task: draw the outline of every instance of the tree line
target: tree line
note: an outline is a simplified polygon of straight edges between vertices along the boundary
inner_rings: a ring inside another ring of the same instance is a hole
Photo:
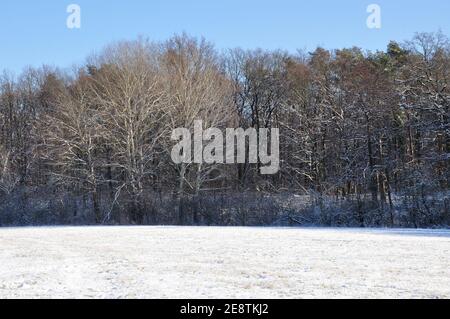
[[[450,144],[449,108],[450,90],[450,43],[444,33],[417,33],[412,40],[402,43],[390,42],[385,51],[366,52],[359,48],[328,50],[320,47],[312,52],[297,52],[234,49],[220,52],[210,43],[184,34],[159,43],[143,39],[116,43],[89,57],[85,64],[69,71],[47,66],[27,69],[18,76],[4,71],[0,79],[0,225],[87,223],[249,225],[302,224],[424,227],[450,224],[449,176]],[[203,121],[205,128],[280,128],[280,172],[274,175],[260,175],[260,163],[227,164],[174,164],[170,157],[174,143],[170,137],[173,130],[181,127],[192,128],[197,120]]]

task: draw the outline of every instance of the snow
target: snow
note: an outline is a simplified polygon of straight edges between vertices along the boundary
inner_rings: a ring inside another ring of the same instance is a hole
[[[389,230],[272,228],[140,227],[69,227],[65,228],[21,228],[0,229],[0,298],[233,298],[450,298],[450,230]]]

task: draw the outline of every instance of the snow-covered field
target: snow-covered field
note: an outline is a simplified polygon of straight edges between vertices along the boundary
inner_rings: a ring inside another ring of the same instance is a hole
[[[347,298],[450,298],[450,231],[325,229],[246,228],[144,227],[73,227],[67,228],[48,228],[0,229],[0,298]]]

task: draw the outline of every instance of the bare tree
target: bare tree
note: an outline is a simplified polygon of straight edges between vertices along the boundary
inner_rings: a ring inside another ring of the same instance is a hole
[[[232,118],[230,92],[230,83],[221,71],[218,58],[212,46],[204,40],[198,41],[185,35],[173,37],[163,45],[162,69],[167,97],[166,101],[169,112],[169,126],[171,131],[177,128],[184,128],[193,129],[196,121],[202,121],[205,128],[225,128]],[[179,179],[177,194],[179,223],[184,223],[186,217],[183,212],[182,202],[187,188],[196,196],[202,191],[205,184],[213,185],[224,179],[223,168],[217,163],[210,164],[196,163],[184,163],[175,166]],[[198,216],[196,210],[194,210],[193,222],[198,223]],[[166,148],[169,154],[172,146],[169,142]]]
[[[131,197],[131,221],[139,224],[144,221],[144,212],[141,206],[143,193],[147,184],[156,180],[156,167],[162,163],[157,160],[162,151],[159,146],[161,138],[167,135],[167,127],[166,118],[169,112],[164,107],[164,92],[160,77],[157,71],[156,58],[157,53],[149,42],[142,40],[134,42],[120,43],[107,49],[97,61],[97,67],[93,72],[89,93],[100,114],[100,126],[107,145],[111,148],[112,156],[111,161],[108,165],[115,169],[124,178],[116,183],[116,191],[126,191]]]

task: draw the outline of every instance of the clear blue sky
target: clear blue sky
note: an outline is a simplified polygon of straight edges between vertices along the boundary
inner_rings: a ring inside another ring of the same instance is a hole
[[[27,65],[38,66],[46,64],[67,68],[74,63],[82,63],[87,55],[102,48],[110,42],[126,39],[134,39],[141,34],[155,40],[165,39],[176,33],[186,32],[191,35],[202,36],[216,44],[219,49],[232,47],[278,49],[283,49],[293,52],[298,48],[311,50],[319,45],[329,48],[341,48],[355,45],[369,50],[384,49],[390,39],[402,41],[411,38],[416,31],[436,31],[440,28],[445,34],[450,35],[450,0],[306,0],[157,0],[2,0],[0,4],[0,68],[17,72]],[[382,11],[382,30],[368,29],[366,25],[366,7],[372,3],[380,4]],[[66,28],[66,7],[72,3],[79,4],[81,8],[82,27],[79,31]]]

